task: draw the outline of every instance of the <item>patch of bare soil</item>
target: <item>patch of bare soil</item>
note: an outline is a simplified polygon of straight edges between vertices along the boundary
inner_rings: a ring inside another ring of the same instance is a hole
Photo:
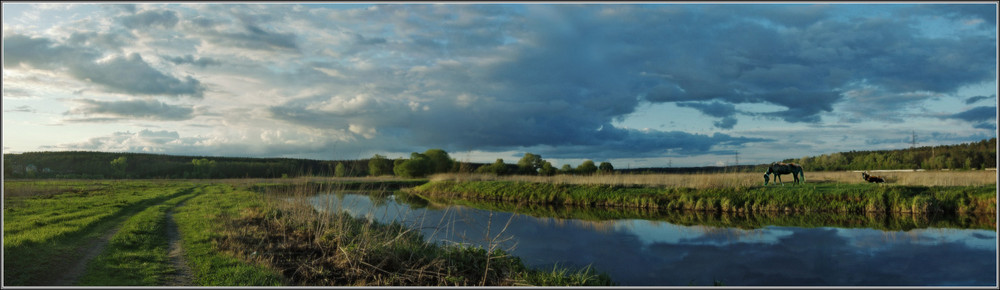
[[[175,272],[167,277],[165,284],[167,286],[194,286],[193,282],[194,278],[193,273],[184,255],[184,251],[181,245],[181,238],[176,224],[173,218],[173,211],[172,209],[166,213],[166,225],[169,244],[168,251],[168,257],[170,265],[175,269]]]

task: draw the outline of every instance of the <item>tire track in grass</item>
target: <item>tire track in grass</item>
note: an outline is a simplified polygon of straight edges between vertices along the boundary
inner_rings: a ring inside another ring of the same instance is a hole
[[[78,285],[109,286],[155,286],[172,283],[171,275],[178,270],[171,265],[168,254],[169,238],[169,218],[167,214],[178,204],[194,196],[193,188],[186,188],[169,195],[167,199],[148,207],[144,210],[129,217],[120,226],[103,248],[97,247],[99,255],[88,257],[82,261],[86,266],[83,275],[74,283]]]
[[[54,280],[50,283],[54,286],[66,286],[75,284],[78,279],[82,276],[89,262],[102,253],[112,238],[120,230],[120,225],[113,228],[98,238],[94,240],[84,248],[82,257],[75,261],[70,262],[70,266],[66,269],[53,271],[55,275]]]
[[[175,272],[167,277],[166,286],[193,286],[194,275],[184,255],[184,250],[182,246],[182,241],[178,227],[173,217],[175,209],[183,205],[183,200],[168,211],[166,215],[167,231],[167,235],[169,243],[168,254],[168,259]]]

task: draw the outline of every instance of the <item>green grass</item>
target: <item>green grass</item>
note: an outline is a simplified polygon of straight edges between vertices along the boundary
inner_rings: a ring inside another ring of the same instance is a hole
[[[696,189],[680,187],[657,188],[653,187],[634,187],[599,185],[582,185],[504,181],[434,181],[405,191],[425,197],[435,198],[479,200],[513,203],[562,205],[590,207],[622,207],[729,212],[752,212],[773,211],[796,212],[879,213],[973,213],[996,214],[996,186],[944,186],[940,187],[825,183],[817,184]]]
[[[24,194],[13,197],[5,197],[4,220],[4,279],[6,285],[46,285],[52,282],[50,271],[58,271],[67,269],[67,261],[74,261],[82,257],[84,248],[131,216],[168,199],[185,185],[180,183],[130,182],[108,181],[50,181],[46,182],[31,182],[30,189],[45,193],[38,195]],[[5,181],[5,187],[19,188],[25,185],[18,182]]]
[[[233,190],[232,186],[221,184],[213,184],[200,187],[195,189],[196,196],[188,200],[175,210],[174,217],[183,240],[182,246],[185,250],[185,255],[192,269],[196,285],[209,286],[276,286],[285,285],[284,280],[277,271],[235,257],[231,254],[218,251],[216,243],[221,236],[219,232],[223,230],[223,225],[242,211],[251,208],[257,208],[263,205],[260,195],[247,191]]]
[[[89,263],[85,276],[81,277],[77,285],[90,286],[150,286],[163,285],[167,276],[174,271],[169,263],[167,254],[169,243],[166,230],[166,224],[167,212],[179,203],[193,196],[191,188],[179,189],[181,194],[163,203],[150,207],[145,210],[134,215],[124,222],[119,230],[111,239],[104,252]]]

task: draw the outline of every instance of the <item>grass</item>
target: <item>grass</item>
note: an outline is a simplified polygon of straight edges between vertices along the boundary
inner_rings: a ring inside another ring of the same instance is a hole
[[[80,280],[78,285],[89,286],[150,286],[163,285],[167,276],[174,271],[169,264],[167,253],[169,242],[166,231],[166,224],[167,212],[181,202],[193,196],[192,188],[180,189],[179,195],[161,204],[150,207],[145,210],[134,215],[124,222],[116,234],[112,237],[108,246],[101,255],[90,261],[85,275]]]
[[[84,248],[131,216],[170,198],[182,184],[167,184],[155,182],[75,181],[62,182],[58,181],[35,182],[5,181],[4,236],[4,280],[6,285],[45,285],[51,282],[51,274],[47,271],[63,271],[67,269],[66,261],[76,260],[83,256]],[[14,194],[7,196],[6,189],[13,189]],[[28,189],[37,190],[39,195],[32,195]]]
[[[246,191],[234,190],[232,185],[222,184],[210,184],[195,188],[196,196],[184,202],[184,204],[176,208],[174,215],[182,241],[182,246],[185,250],[185,255],[193,272],[195,284],[203,286],[279,286],[285,284],[285,279],[275,270],[239,258],[228,252],[219,250],[219,241],[226,238],[221,232],[226,231],[225,225],[242,211],[250,210],[264,206],[262,196]]]
[[[434,181],[405,191],[428,198],[480,200],[528,204],[541,204],[592,207],[626,207],[677,210],[692,210],[742,213],[768,211],[792,212],[877,213],[973,213],[996,214],[996,185],[966,186],[916,186],[861,184],[817,183],[800,185],[736,187],[712,187],[708,188],[627,186],[599,184],[573,184],[512,181]]]
[[[578,185],[607,185],[633,187],[682,187],[699,189],[716,188],[747,188],[763,185],[763,172],[753,173],[639,174],[571,175],[539,176],[500,176],[485,174],[463,174],[453,173],[432,175],[429,181],[513,181],[535,183],[573,184]],[[996,185],[997,171],[973,170],[975,171],[933,171],[911,172],[873,172],[872,174],[884,177],[889,184],[913,186],[967,186]],[[806,171],[804,175],[807,183],[826,183],[865,184],[860,172],[845,171],[825,172],[812,172]],[[793,180],[791,175],[782,175],[782,181],[790,184]]]

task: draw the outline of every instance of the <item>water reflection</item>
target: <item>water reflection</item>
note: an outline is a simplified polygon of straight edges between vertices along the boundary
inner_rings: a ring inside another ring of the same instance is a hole
[[[311,199],[319,210],[338,209],[384,222],[395,221],[420,229],[429,240],[447,243],[464,243],[485,247],[490,239],[514,237],[501,245],[530,266],[548,269],[554,264],[582,267],[588,265],[605,272],[621,285],[709,285],[718,280],[728,285],[887,286],[947,285],[952,286],[996,286],[996,230],[943,228],[893,229],[818,227],[811,223],[810,227],[759,225],[752,227],[726,227],[712,224],[719,218],[672,218],[676,220],[705,219],[708,224],[680,224],[654,219],[625,219],[591,220],[531,216],[498,210],[490,210],[425,201],[406,202],[391,196],[372,199],[362,194],[319,194]],[[725,217],[732,223],[742,224],[736,217]]]

